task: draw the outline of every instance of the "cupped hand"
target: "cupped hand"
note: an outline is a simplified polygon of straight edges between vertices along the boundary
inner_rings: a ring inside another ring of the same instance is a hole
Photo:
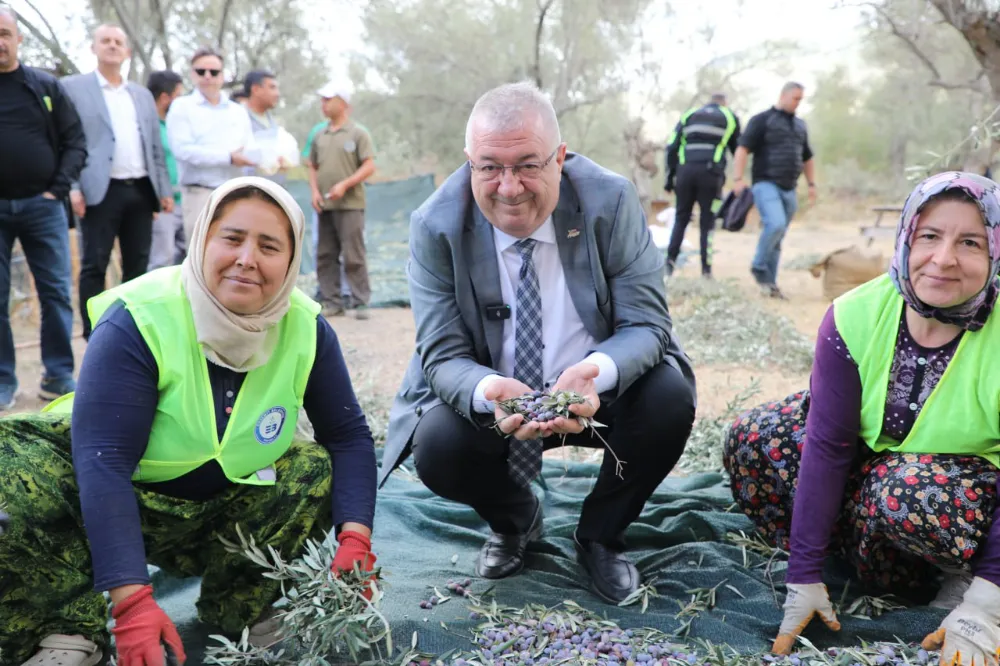
[[[505,411],[497,404],[494,412],[498,427],[503,434],[510,435],[519,440],[529,440],[543,437],[542,428],[544,424],[534,421],[527,421],[522,414],[511,414]],[[484,399],[497,403],[522,396],[534,390],[519,380],[504,377],[495,379],[486,386],[484,393]]]
[[[592,418],[600,407],[600,399],[597,392],[595,381],[599,373],[599,367],[593,363],[581,362],[567,368],[559,377],[552,389],[552,394],[561,391],[575,392],[583,397],[585,402],[568,405],[568,410],[577,417]],[[579,419],[571,417],[558,417],[552,421],[542,424],[549,433],[560,434],[576,434],[583,431],[584,426]]]

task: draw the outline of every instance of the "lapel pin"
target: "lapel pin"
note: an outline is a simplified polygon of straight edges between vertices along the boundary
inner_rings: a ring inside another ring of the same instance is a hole
[[[570,239],[575,238],[580,235],[580,233],[579,229],[575,228],[568,230],[567,237]]]

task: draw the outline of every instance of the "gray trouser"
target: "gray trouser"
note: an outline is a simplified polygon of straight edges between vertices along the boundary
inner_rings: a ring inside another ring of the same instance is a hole
[[[321,295],[324,305],[344,306],[341,288],[342,268],[352,296],[352,301],[358,305],[367,305],[371,296],[364,239],[364,210],[322,211],[319,216],[317,259],[317,275]]]
[[[171,213],[161,212],[153,222],[152,229],[152,240],[148,270],[174,265],[183,257],[186,249],[186,241],[181,207],[178,203]]]
[[[186,243],[190,242],[193,230],[198,218],[203,210],[207,205],[214,188],[210,188],[197,186],[185,186],[182,186],[182,213],[184,220],[184,230]],[[187,246],[185,243],[185,250]]]

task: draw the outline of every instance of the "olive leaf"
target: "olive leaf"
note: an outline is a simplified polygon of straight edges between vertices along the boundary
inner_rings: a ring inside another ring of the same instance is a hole
[[[261,567],[263,576],[281,582],[282,597],[274,605],[280,625],[279,634],[271,645],[260,647],[251,646],[248,641],[249,629],[245,629],[239,641],[233,641],[223,636],[210,637],[218,644],[208,647],[204,663],[222,666],[324,666],[337,663],[382,663],[393,655],[391,628],[379,608],[383,595],[379,568],[370,572],[362,572],[356,562],[354,569],[336,576],[330,571],[337,543],[329,537],[320,543],[307,539],[302,555],[286,563],[280,553],[268,545],[266,554],[256,543],[252,536],[246,536],[238,523],[235,527],[239,543],[219,537],[228,552],[239,554]]]

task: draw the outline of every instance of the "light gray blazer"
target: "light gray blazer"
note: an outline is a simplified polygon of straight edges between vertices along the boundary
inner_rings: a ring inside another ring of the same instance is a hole
[[[103,202],[109,185],[115,139],[109,113],[96,73],[91,73],[68,76],[61,81],[77,110],[82,121],[87,141],[88,159],[79,179],[79,187],[89,207]],[[127,82],[126,86],[134,102],[140,131],[146,168],[158,200],[174,196],[168,173],[161,139],[159,118],[154,99],[148,89],[133,82]],[[160,207],[157,201],[156,210]]]
[[[411,217],[407,268],[411,305],[416,324],[416,350],[392,407],[379,484],[408,456],[411,437],[423,413],[444,402],[475,423],[486,426],[493,420],[472,414],[472,396],[479,381],[499,366],[504,321],[487,321],[486,307],[503,303],[492,227],[472,198],[468,163],[456,171]],[[569,153],[564,163],[558,203],[553,215],[559,252],[573,304],[588,332],[599,342],[594,350],[610,355],[619,369],[619,383],[612,395],[602,395],[602,402],[613,402],[640,377],[659,363],[668,363],[682,372],[694,389],[694,377],[689,360],[673,334],[664,288],[664,258],[653,242],[633,183],[582,156]]]

